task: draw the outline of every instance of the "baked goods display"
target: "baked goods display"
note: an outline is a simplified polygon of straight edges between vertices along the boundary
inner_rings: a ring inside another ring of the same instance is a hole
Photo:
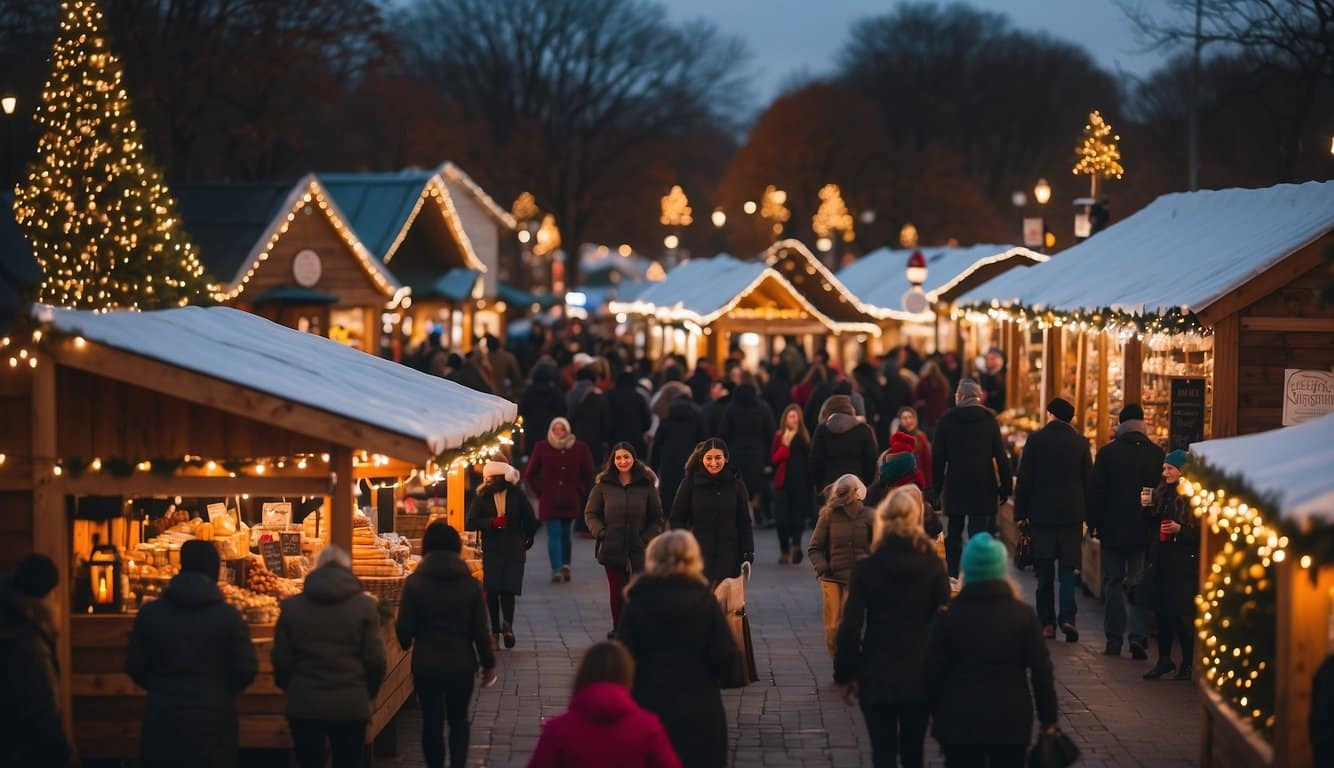
[[[352,556],[352,572],[359,577],[400,577],[405,574],[402,562],[395,560],[390,551],[391,543],[388,539],[382,538],[372,530],[369,518],[358,513],[353,517]]]

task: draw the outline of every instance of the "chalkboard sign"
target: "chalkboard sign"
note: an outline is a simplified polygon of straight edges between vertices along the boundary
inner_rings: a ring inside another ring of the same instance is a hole
[[[245,587],[248,579],[247,573],[250,561],[249,557],[244,558],[223,560],[220,568],[219,581],[241,587]]]
[[[280,541],[270,540],[268,541],[261,541],[259,545],[261,556],[268,570],[280,576],[284,575],[285,571],[282,548]]]
[[[301,532],[280,532],[281,551],[284,556],[301,556]]]
[[[1203,440],[1205,431],[1205,399],[1206,383],[1204,378],[1175,377],[1171,379],[1169,412],[1170,424],[1170,448],[1187,450],[1192,443]]]

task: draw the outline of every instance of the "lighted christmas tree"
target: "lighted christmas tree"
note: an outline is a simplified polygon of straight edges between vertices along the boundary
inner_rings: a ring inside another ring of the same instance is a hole
[[[675,184],[666,196],[661,197],[661,205],[660,222],[663,226],[676,228],[690,226],[693,221],[692,211],[688,199],[681,186]]]
[[[16,189],[14,211],[44,273],[37,299],[44,303],[88,309],[149,309],[181,306],[208,298],[210,291],[204,268],[181,225],[174,199],[145,151],[123,81],[122,65],[109,48],[103,14],[96,0],[65,0],[41,107],[34,114],[40,133],[37,157],[27,169],[27,180]]]
[[[851,242],[855,237],[853,219],[841,195],[841,190],[837,184],[827,184],[818,191],[818,197],[821,202],[819,207],[812,219],[812,228],[817,237],[824,239],[833,239],[835,234],[841,234],[844,241]]]
[[[1099,179],[1121,179],[1124,173],[1118,143],[1120,139],[1119,135],[1113,135],[1111,126],[1104,120],[1099,111],[1095,110],[1089,114],[1089,120],[1084,129],[1083,139],[1076,151],[1078,160],[1072,170],[1075,175],[1089,175],[1091,180],[1090,197],[1097,197],[1097,184]]]

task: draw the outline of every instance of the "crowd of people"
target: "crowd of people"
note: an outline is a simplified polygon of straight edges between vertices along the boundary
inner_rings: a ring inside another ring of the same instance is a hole
[[[723,766],[727,755],[727,721],[721,697],[742,654],[714,592],[754,560],[756,529],[773,527],[784,567],[808,561],[821,587],[824,637],[844,698],[863,712],[876,766],[921,766],[928,729],[942,747],[948,766],[1024,766],[1035,714],[1041,735],[1054,735],[1058,717],[1048,639],[1079,638],[1074,591],[1084,525],[1103,541],[1106,653],[1148,659],[1148,610],[1156,612],[1158,659],[1144,677],[1190,679],[1198,523],[1175,489],[1186,454],[1161,451],[1148,437],[1139,405],[1124,407],[1115,439],[1091,458],[1069,402],[1057,397],[1013,468],[995,414],[1005,406],[1004,359],[995,349],[966,376],[949,354],[921,358],[906,346],[845,373],[818,349],[810,361],[795,342],[752,369],[732,355],[719,370],[672,355],[650,364],[614,342],[597,343],[575,324],[556,334],[537,329],[514,353],[484,340],[468,359],[426,357],[427,369],[517,400],[528,434],[510,460],[486,463],[463,526],[482,541],[483,583],[469,575],[459,532],[439,521],[425,529],[420,566],[407,580],[393,625],[401,647],[414,649],[412,672],[421,709],[423,753],[427,766],[465,765],[469,748],[468,707],[476,686],[495,683],[498,651],[516,647],[515,615],[530,548],[544,526],[552,583],[569,583],[574,530],[591,537],[608,585],[608,640],[589,647],[577,671],[568,712],[546,721],[530,766]],[[181,548],[181,574],[136,617],[125,670],[147,693],[141,763],[168,766],[188,752],[202,764],[236,764],[236,695],[255,680],[258,657],[240,615],[221,598],[217,549],[197,540]],[[275,685],[284,690],[297,765],[349,767],[359,762],[370,708],[386,672],[376,602],[361,590],[346,550],[324,548],[301,594],[283,601],[271,653]],[[57,586],[54,565],[35,554],[0,589],[7,680],[16,681],[0,743],[17,764],[66,765],[73,759],[55,708],[55,656],[43,597]],[[996,524],[998,509],[1010,498],[1031,542],[1038,582],[1036,610],[1020,598]]]

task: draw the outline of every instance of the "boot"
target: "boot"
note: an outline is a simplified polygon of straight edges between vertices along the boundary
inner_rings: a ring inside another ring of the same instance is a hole
[[[1175,664],[1168,659],[1160,658],[1158,662],[1147,672],[1143,675],[1143,679],[1150,680],[1158,679],[1172,672],[1176,669]]]
[[[1192,676],[1191,671],[1192,673],[1191,667],[1187,664],[1183,663],[1178,669],[1176,673],[1172,678],[1174,680],[1182,680],[1189,681]]]
[[[1061,631],[1064,633],[1066,641],[1072,643],[1077,642],[1079,638],[1079,633],[1073,622],[1067,621],[1063,621],[1060,625]]]
[[[1147,660],[1148,656],[1147,651],[1143,643],[1132,640],[1129,645],[1130,652],[1132,659],[1139,660]]]
[[[563,580],[560,572],[553,572],[551,578],[551,583],[559,583]]]
[[[568,564],[562,566],[560,575],[562,580],[565,582],[570,582],[572,575],[571,568]]]
[[[781,552],[778,561],[780,565],[785,565],[790,562],[790,558],[788,552]]]
[[[503,622],[501,634],[503,638],[503,642],[506,649],[511,649],[515,647],[516,643],[516,638],[513,631],[512,625],[508,622]]]
[[[803,551],[799,544],[791,548],[791,559],[793,564],[801,564],[803,557]]]
[[[1105,647],[1104,655],[1113,656],[1120,656],[1121,652],[1121,643],[1113,640],[1108,640]]]

